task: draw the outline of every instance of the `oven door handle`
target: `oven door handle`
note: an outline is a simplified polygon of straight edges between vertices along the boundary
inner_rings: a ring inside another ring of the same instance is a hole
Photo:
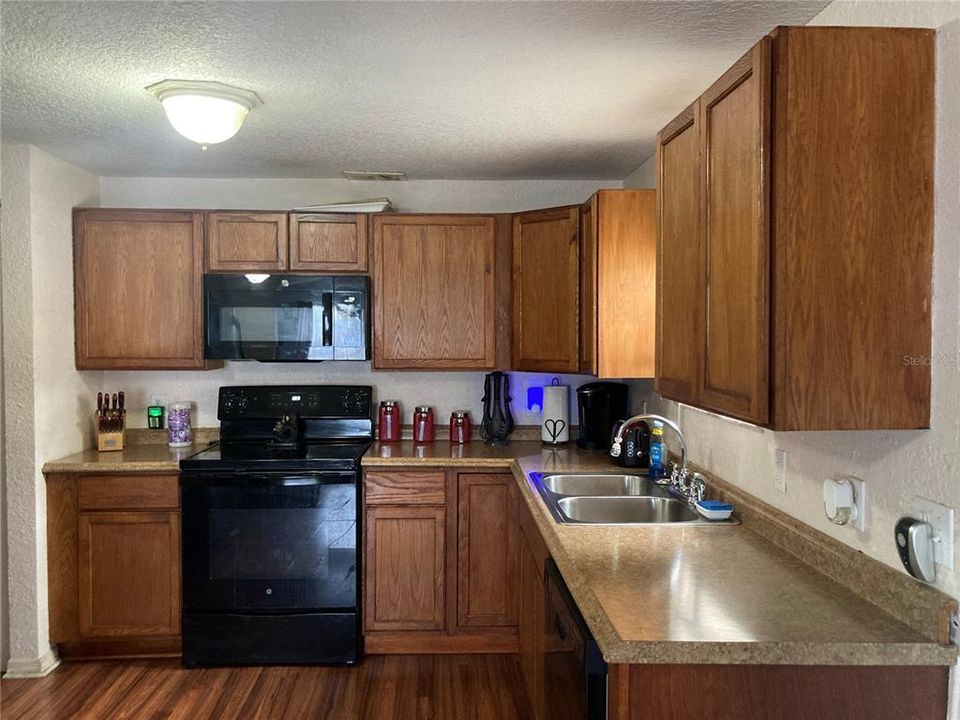
[[[225,474],[181,473],[181,483],[210,487],[216,486],[257,485],[264,487],[306,487],[336,484],[356,484],[356,475],[353,471],[325,473],[314,475],[298,473],[272,473],[250,471]]]

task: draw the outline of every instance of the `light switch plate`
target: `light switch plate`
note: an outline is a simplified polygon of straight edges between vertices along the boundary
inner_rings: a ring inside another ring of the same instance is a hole
[[[775,478],[775,486],[778,491],[785,494],[787,492],[786,483],[786,472],[787,454],[785,450],[781,449],[776,449],[775,453],[775,457],[777,474]]]
[[[929,523],[933,528],[935,538],[934,547],[934,554],[935,562],[951,570],[955,568],[954,531],[954,509],[925,498],[917,497],[915,504],[915,516],[919,519]]]

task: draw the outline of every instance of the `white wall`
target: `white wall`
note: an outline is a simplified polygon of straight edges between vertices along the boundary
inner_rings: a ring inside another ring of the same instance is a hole
[[[96,372],[88,377],[73,368],[72,206],[98,203],[99,179],[32,146],[3,146],[2,179],[6,190],[2,223],[3,251],[2,264],[5,424],[6,522],[8,545],[7,591],[9,610],[9,647],[8,674],[36,674],[49,668],[55,662],[48,641],[44,480],[40,470],[44,461],[91,446],[92,429],[81,419],[89,417]]]
[[[623,180],[623,186],[627,188],[635,188],[650,189],[656,187],[656,156],[652,155],[646,160],[635,170]]]
[[[622,187],[621,180],[531,180],[505,181],[415,180],[399,182],[353,181],[342,179],[237,179],[104,177],[101,181],[103,207],[157,207],[271,209],[283,210],[304,205],[387,196],[391,199],[396,210],[403,212],[510,212],[583,202],[599,188]]]
[[[481,422],[484,372],[440,372],[371,371],[369,362],[343,362],[264,364],[253,362],[227,362],[222,370],[162,372],[104,372],[104,387],[111,391],[122,390],[126,393],[130,427],[146,427],[145,410],[152,394],[164,394],[166,403],[183,400],[193,402],[193,424],[198,427],[215,427],[218,423],[216,416],[218,389],[221,385],[283,384],[360,384],[374,386],[374,400],[400,399],[405,423],[410,424],[414,405],[431,405],[434,409],[438,424],[446,424],[452,410],[469,409],[475,426]],[[539,413],[526,411],[526,394],[529,387],[547,385],[554,376],[573,388],[595,379],[587,376],[509,372],[513,400],[511,407],[515,423],[523,425],[538,425],[540,421]],[[571,389],[571,420],[576,424],[574,395]]]
[[[205,179],[183,178],[101,178],[101,203],[108,207],[162,207],[288,209],[306,204],[383,196],[389,196],[398,210],[413,212],[507,212],[581,202],[601,187],[621,187],[621,181],[445,181],[363,182],[333,179]],[[478,423],[481,416],[484,372],[443,372],[371,371],[370,363],[328,362],[313,364],[263,364],[252,362],[228,362],[222,370],[199,372],[104,372],[104,381],[111,391],[124,389],[131,411],[131,426],[145,426],[144,410],[152,394],[163,394],[166,401],[187,400],[196,402],[194,423],[199,426],[216,426],[217,391],[220,385],[239,384],[318,383],[374,384],[378,399],[400,399],[408,423],[414,404],[434,405],[439,423],[445,423],[454,409],[469,409]],[[553,375],[511,373],[514,419],[518,424],[539,424],[538,414],[526,412],[526,387],[547,383]],[[575,387],[592,379],[581,376],[562,376],[562,381]]]
[[[943,359],[932,367],[932,413],[930,430],[886,432],[796,432],[776,433],[659,399],[651,393],[651,399],[666,415],[679,419],[689,446],[691,460],[816,528],[898,569],[902,569],[892,541],[894,522],[903,515],[912,513],[916,496],[929,498],[960,510],[960,278],[960,48],[960,19],[940,28],[937,37],[937,133],[935,190],[936,196],[933,287],[933,357]],[[811,24],[936,26],[943,19],[960,15],[960,3],[834,2],[815,18]],[[868,505],[867,530],[863,533],[830,524],[823,513],[821,486],[824,479],[841,473],[857,475],[867,481]],[[774,490],[775,452],[778,447],[787,451],[787,494]],[[936,584],[951,595],[960,596],[960,566],[957,571],[941,570]],[[636,182],[652,187],[652,159],[630,176]]]
[[[0,675],[5,671],[9,653],[8,637],[9,633],[9,614],[7,590],[7,579],[8,563],[5,509],[7,505],[6,492],[6,473],[4,433],[5,417],[3,387],[3,333],[2,272],[0,272]],[[0,233],[2,233],[2,207],[0,207]],[[0,245],[0,268],[2,268],[2,245]]]

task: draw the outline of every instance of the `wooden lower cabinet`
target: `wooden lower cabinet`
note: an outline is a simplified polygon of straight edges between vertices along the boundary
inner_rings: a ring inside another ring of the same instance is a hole
[[[519,576],[518,638],[521,671],[533,714],[533,720],[539,720],[545,716],[545,673],[547,626],[546,581],[546,562],[550,555],[533,518],[524,501],[517,503],[517,524],[520,532],[518,542]]]
[[[517,543],[518,529],[516,518],[517,486],[512,474],[460,473],[458,477],[457,536],[457,628],[515,627],[517,623]]]
[[[180,532],[178,512],[81,512],[79,516],[79,632],[84,637],[114,637],[154,635],[174,635],[180,633]]]
[[[366,511],[365,571],[366,585],[365,629],[369,631],[384,630],[417,630],[440,631],[445,627],[445,521],[446,509],[442,507],[376,507]]]
[[[517,622],[518,530],[516,522],[517,490],[512,474],[421,469],[406,472],[388,468],[370,469],[365,474],[365,561],[363,601],[365,645],[366,653],[517,652]]]
[[[48,561],[50,609],[50,639],[63,658],[93,658],[174,655],[179,652],[181,601],[180,527],[178,475],[79,475],[49,475],[47,481]]]
[[[709,718],[713,720],[741,720],[745,718],[777,718],[781,720],[800,720],[810,718],[821,720],[895,720],[902,718],[921,720],[939,720],[947,714],[948,668],[944,667],[698,665],[610,665],[608,681],[608,720],[686,720],[690,718]]]
[[[539,565],[525,538],[520,539],[520,577],[518,635],[521,670],[535,720],[543,716],[544,659],[543,629],[545,617],[545,592],[543,570]]]

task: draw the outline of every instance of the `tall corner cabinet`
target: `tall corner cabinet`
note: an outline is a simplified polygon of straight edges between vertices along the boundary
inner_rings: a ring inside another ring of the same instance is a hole
[[[584,204],[516,214],[513,221],[513,369],[521,371],[587,373],[608,378],[654,376],[656,260],[656,190],[612,189],[598,191]]]
[[[932,254],[934,118],[934,38],[931,30],[876,28],[780,27],[755,46],[658,135],[658,268],[656,390],[666,397],[778,430],[885,429],[928,427],[930,406],[930,365],[910,359],[929,357]]]

